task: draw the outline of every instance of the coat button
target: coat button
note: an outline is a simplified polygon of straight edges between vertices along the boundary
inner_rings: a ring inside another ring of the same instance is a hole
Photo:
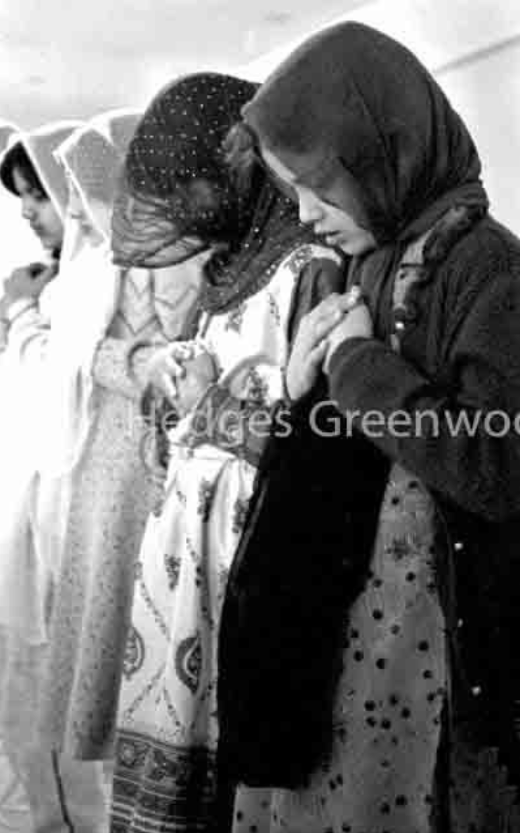
[[[406,320],[410,323],[415,322],[419,317],[419,306],[413,301],[409,301],[406,306]]]

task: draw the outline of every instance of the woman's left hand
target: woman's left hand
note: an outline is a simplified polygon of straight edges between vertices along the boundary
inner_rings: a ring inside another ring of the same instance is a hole
[[[183,361],[184,375],[176,379],[177,395],[175,401],[178,412],[182,416],[191,410],[206,391],[210,385],[218,379],[218,371],[214,360],[209,352],[203,351],[192,357]]]
[[[356,301],[356,295],[351,292],[341,295],[334,293],[330,295],[301,319],[292,349],[286,373],[286,385],[288,393],[292,401],[296,401],[306,395],[311,389],[317,380],[327,349],[329,335]]]
[[[327,337],[328,346],[324,366],[327,369],[332,355],[340,344],[347,340],[358,337],[369,338],[373,337],[373,324],[371,315],[368,306],[363,302],[358,302],[354,308],[353,307]]]

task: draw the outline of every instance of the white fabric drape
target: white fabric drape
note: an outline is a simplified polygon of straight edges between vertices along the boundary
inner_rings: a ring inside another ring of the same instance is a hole
[[[119,294],[119,271],[112,265],[108,251],[109,214],[119,167],[139,116],[131,111],[113,111],[65,132],[61,123],[54,134],[50,128],[30,134],[18,134],[49,194],[65,220],[65,235],[59,274],[46,289],[38,311],[29,311],[19,343],[4,352],[5,366],[2,371],[4,393],[9,404],[0,415],[0,490],[4,509],[0,523],[0,627],[12,628],[30,644],[46,643],[46,602],[53,573],[58,571],[70,496],[70,473],[80,457],[93,418],[91,369],[96,349],[113,316]],[[95,246],[91,228],[65,214],[63,198],[67,191],[67,175],[73,180],[98,236]]]
[[[2,392],[2,406],[0,410],[0,496],[3,505],[0,520],[0,628],[13,629],[33,644],[41,643],[45,636],[42,606],[36,588],[42,585],[42,566],[36,563],[32,542],[31,517],[37,478],[36,463],[40,439],[39,420],[42,407],[41,380],[42,363],[40,351],[33,348],[32,340],[23,343],[15,338],[2,353],[0,368],[0,385]],[[16,131],[10,132],[5,153],[9,152],[13,145],[20,142],[27,152],[40,179],[60,216],[64,218],[67,189],[65,174],[54,158],[52,153],[77,126],[78,122],[62,122],[45,126],[31,133]],[[41,294],[40,311],[42,322],[46,319],[47,302],[52,295],[52,284]],[[30,259],[22,248],[18,253],[18,265],[24,265]],[[14,203],[15,211],[19,212],[19,206]]]

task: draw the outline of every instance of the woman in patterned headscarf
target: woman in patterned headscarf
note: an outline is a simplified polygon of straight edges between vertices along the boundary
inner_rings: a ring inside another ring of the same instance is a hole
[[[519,831],[520,746],[518,738],[520,589],[518,558],[520,503],[520,449],[516,419],[520,405],[520,333],[517,310],[520,299],[520,241],[490,217],[477,152],[467,129],[427,70],[402,45],[360,24],[346,23],[321,32],[305,43],[276,70],[242,114],[256,138],[266,165],[297,194],[301,219],[353,257],[349,282],[360,287],[363,299],[337,326],[332,320],[317,332],[313,312],[306,320],[307,341],[297,337],[286,381],[293,400],[304,397],[317,371],[316,352],[325,360],[331,395],[340,410],[390,460],[391,470],[379,518],[371,567],[373,577],[351,611],[349,627],[344,629],[344,669],[334,708],[336,733],[330,760],[296,791],[277,777],[275,799],[258,795],[258,813],[245,812],[239,795],[234,830],[309,833],[385,831],[396,833]]]
[[[272,425],[272,404],[282,398],[290,335],[300,315],[325,295],[343,286],[343,261],[337,253],[320,245],[300,226],[293,204],[271,184],[253,152],[239,174],[227,166],[222,142],[255,90],[254,85],[221,74],[192,75],[165,88],[150,105],[128,151],[124,183],[113,217],[115,259],[122,264],[151,266],[182,262],[202,251],[207,259],[200,301],[201,319],[195,341],[164,349],[164,368],[176,377],[166,385],[182,418],[169,434],[170,461],[162,509],[149,519],[139,559],[130,638],[127,651],[114,784],[113,831],[145,831],[152,825],[163,830],[210,830],[216,823],[216,781],[215,760],[218,731],[216,710],[217,634],[226,577],[243,527],[262,444]],[[229,138],[227,152],[238,159],[243,135]]]

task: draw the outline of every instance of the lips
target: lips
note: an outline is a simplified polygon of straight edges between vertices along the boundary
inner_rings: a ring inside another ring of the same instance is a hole
[[[338,232],[333,233],[325,233],[325,238],[328,245],[339,245],[343,240],[343,235]]]
[[[325,238],[329,241],[330,240],[334,240],[341,236],[341,232],[323,229],[314,226],[314,233],[319,236]]]

